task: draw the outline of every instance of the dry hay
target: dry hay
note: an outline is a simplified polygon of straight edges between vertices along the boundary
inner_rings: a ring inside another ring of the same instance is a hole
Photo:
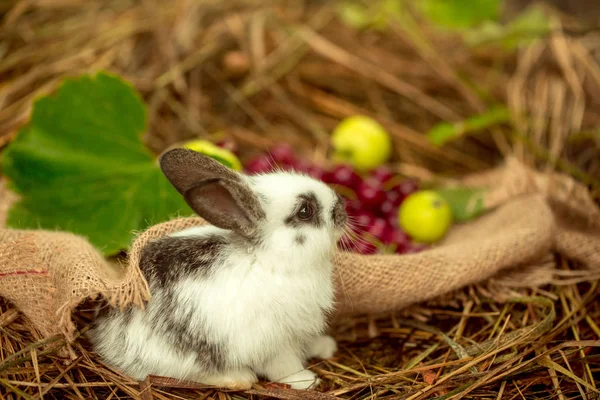
[[[3,2],[0,35],[0,146],[6,145],[29,116],[33,99],[56,88],[63,77],[103,69],[121,74],[138,88],[149,107],[148,146],[157,152],[179,141],[220,131],[237,139],[245,157],[278,141],[289,141],[314,161],[323,163],[327,150],[327,134],[341,118],[358,113],[372,115],[382,122],[393,136],[397,154],[393,166],[400,174],[427,180],[443,179],[493,166],[508,152],[531,165],[564,171],[587,184],[595,198],[600,200],[600,106],[600,35],[596,30],[584,31],[556,19],[553,36],[511,55],[493,48],[468,49],[453,36],[437,34],[423,27],[408,31],[397,25],[386,32],[357,33],[339,24],[326,1],[153,1],[40,0]],[[298,393],[262,383],[247,393],[233,393],[183,385],[153,377],[140,385],[105,366],[90,351],[84,338],[73,345],[77,360],[65,366],[54,354],[65,343],[58,337],[48,346],[10,304],[2,303],[0,322],[0,398],[128,398],[183,399],[268,397],[281,398],[451,398],[599,398],[596,383],[600,378],[598,278],[560,260],[561,279],[548,287],[500,293],[491,281],[396,314],[343,320],[334,330],[341,346],[336,359],[313,363],[312,368],[324,378],[320,393]],[[423,133],[439,121],[458,121],[484,110],[491,104],[507,104],[517,117],[513,126],[502,125],[439,149],[425,141]],[[90,316],[83,304],[77,317],[83,333]]]

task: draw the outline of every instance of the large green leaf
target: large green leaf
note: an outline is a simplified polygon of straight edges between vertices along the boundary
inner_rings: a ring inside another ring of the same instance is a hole
[[[38,99],[34,105],[31,119],[5,151],[2,158],[2,169],[11,182],[11,188],[23,197],[9,212],[8,227],[27,229],[36,228],[65,230],[85,236],[108,256],[128,247],[134,232],[179,214],[188,215],[193,213],[159,169],[156,159],[141,142],[141,137],[146,130],[147,120],[145,106],[136,92],[129,84],[114,76],[102,73],[95,76],[86,76],[66,80],[55,95]]]

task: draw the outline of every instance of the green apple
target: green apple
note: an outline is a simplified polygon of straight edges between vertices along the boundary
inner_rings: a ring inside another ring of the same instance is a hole
[[[401,228],[413,239],[418,242],[425,243],[433,243],[444,237],[452,223],[453,217],[451,209],[447,201],[436,192],[429,190],[423,190],[415,192],[407,197],[402,203],[399,209],[398,220]]]
[[[335,128],[332,134],[332,138],[333,152],[332,157],[334,161],[344,163],[351,163],[357,170],[367,171],[375,168],[387,162],[391,155],[392,149],[392,142],[390,136],[381,125],[374,120],[365,116],[357,115],[345,119]]]
[[[189,141],[184,144],[184,147],[206,155],[217,160],[226,166],[240,172],[242,165],[239,159],[230,151],[220,147],[209,141],[198,139]]]

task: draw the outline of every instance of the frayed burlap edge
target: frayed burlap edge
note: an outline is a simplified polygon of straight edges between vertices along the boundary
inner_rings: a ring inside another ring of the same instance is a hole
[[[29,318],[43,336],[62,334],[71,342],[76,329],[72,319],[72,311],[87,298],[94,300],[101,296],[111,305],[123,308],[131,304],[143,308],[145,303],[150,297],[148,286],[139,268],[119,263],[112,264],[83,237],[66,232],[42,230],[17,230],[0,228],[0,294],[12,303]],[[17,196],[6,188],[6,181],[0,181],[0,226],[4,226],[10,206],[19,200]]]
[[[581,218],[590,226],[600,227],[600,209],[591,197],[587,188],[570,177],[560,173],[542,173],[529,168],[510,155],[506,159],[504,164],[491,170],[471,175],[464,178],[460,184],[473,187],[490,187],[484,201],[486,208],[491,209],[520,196],[537,193],[541,194],[549,201],[551,205],[561,207],[569,213],[568,217]]]

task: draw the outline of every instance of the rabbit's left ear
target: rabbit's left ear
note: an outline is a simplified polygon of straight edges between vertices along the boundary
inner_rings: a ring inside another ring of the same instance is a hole
[[[234,231],[245,237],[251,237],[256,234],[259,221],[265,218],[265,213],[257,197],[243,179],[240,174],[228,168],[217,161],[205,155],[188,149],[177,148],[168,151],[161,156],[159,162],[163,173],[175,188],[182,194],[189,205],[198,215],[217,227]]]

